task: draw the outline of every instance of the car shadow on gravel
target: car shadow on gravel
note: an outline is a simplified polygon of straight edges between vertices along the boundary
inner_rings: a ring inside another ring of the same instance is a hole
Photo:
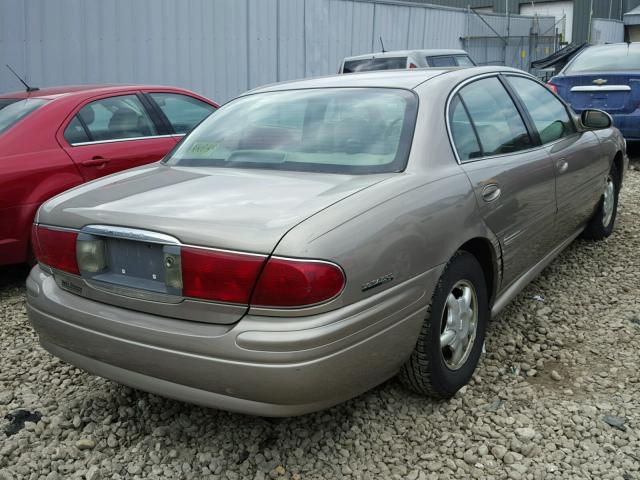
[[[24,287],[25,282],[29,272],[29,267],[25,264],[19,264],[21,265],[0,266],[0,293],[5,290]]]

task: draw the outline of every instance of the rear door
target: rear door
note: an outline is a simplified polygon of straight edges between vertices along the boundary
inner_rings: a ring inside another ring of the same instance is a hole
[[[566,106],[544,86],[531,78],[511,74],[506,77],[513,90],[524,106],[540,140],[554,164],[556,180],[556,197],[558,213],[556,244],[567,238],[583,225],[592,213],[603,191],[605,174],[608,169],[608,161],[601,150],[599,141],[594,133],[589,131],[579,132]]]
[[[175,144],[176,140],[158,119],[155,113],[146,108],[139,92],[132,91],[115,95],[103,96],[86,101],[78,107],[75,114],[63,126],[58,133],[58,139],[63,148],[76,164],[87,181],[106,175],[160,160]]]
[[[500,241],[503,260],[503,285],[508,285],[536,263],[547,253],[552,244],[556,209],[555,202],[555,179],[554,168],[545,149],[538,144],[503,83],[497,76],[488,76],[464,85],[452,99],[449,109],[450,126],[459,161],[473,185],[480,211],[486,223]]]
[[[149,101],[151,105],[162,118],[173,136],[179,140],[203,120],[216,110],[216,107],[199,99],[189,95],[175,92],[151,91],[145,91],[144,95]]]

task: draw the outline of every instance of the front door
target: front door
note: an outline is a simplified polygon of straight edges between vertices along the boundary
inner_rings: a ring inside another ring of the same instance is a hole
[[[64,130],[61,145],[78,167],[86,181],[120,171],[160,160],[177,143],[175,139],[160,130],[160,126],[153,122],[149,114],[135,93],[97,99],[85,104],[71,120]]]
[[[556,178],[556,191],[557,217],[556,240],[557,245],[568,238],[584,225],[593,212],[604,190],[604,181],[608,166],[607,158],[602,153],[597,136],[592,132],[579,132],[576,127],[565,105],[543,85],[529,78],[516,75],[506,75],[509,84],[523,104],[539,137],[554,165]]]
[[[503,286],[507,286],[539,261],[550,249],[553,239],[556,209],[555,200],[555,176],[554,167],[545,148],[537,145],[509,94],[499,79],[493,76],[475,81],[461,88],[451,102],[449,115],[452,133],[459,160],[474,189],[481,214],[488,226],[498,238],[502,249],[503,265]]]

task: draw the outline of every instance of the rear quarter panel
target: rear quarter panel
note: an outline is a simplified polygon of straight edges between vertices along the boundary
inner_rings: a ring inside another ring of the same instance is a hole
[[[59,124],[61,115],[60,107],[53,102],[24,119],[0,137],[0,219],[0,264],[19,263],[27,259],[31,224],[38,207],[42,202],[63,191],[80,184],[83,180],[74,164],[57,143],[55,139],[55,130]]]
[[[437,81],[431,80],[419,88],[420,106],[409,160],[405,170],[314,215],[287,233],[275,249],[274,254],[333,260],[342,266],[347,278],[347,284],[340,298],[340,304],[350,304],[410,281],[433,269],[440,271],[457,250],[470,239],[480,237],[490,242],[499,258],[499,246],[496,237],[486,226],[477,211],[477,202],[469,180],[454,158],[448,139],[444,116],[447,94],[457,77],[465,78],[465,74],[454,74]],[[391,275],[394,279],[367,291],[365,287],[368,283]],[[426,285],[425,306],[430,299],[434,285]]]

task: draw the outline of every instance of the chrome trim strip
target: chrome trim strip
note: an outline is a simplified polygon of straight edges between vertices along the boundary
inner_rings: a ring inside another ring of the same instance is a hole
[[[604,86],[575,86],[570,89],[571,92],[588,92],[609,91],[631,91],[631,87],[627,85],[606,85]]]
[[[94,145],[97,144],[114,143],[132,141],[152,139],[163,138],[172,138],[177,136],[180,134],[168,134],[166,135],[155,135],[151,136],[135,137],[116,139],[105,140],[93,141],[81,142],[71,143],[70,145],[75,147],[76,146]]]
[[[120,227],[104,225],[88,225],[79,230],[83,233],[93,234],[107,237],[141,241],[149,243],[177,245],[181,245],[178,239],[172,236],[156,232],[133,228],[125,227]]]

